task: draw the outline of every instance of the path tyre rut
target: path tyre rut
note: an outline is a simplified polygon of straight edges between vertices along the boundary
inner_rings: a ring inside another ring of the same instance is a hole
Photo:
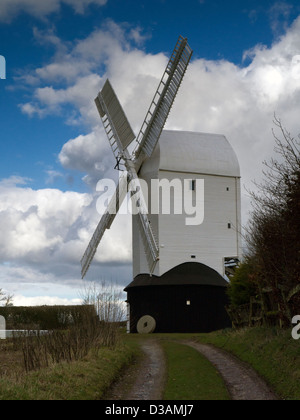
[[[220,373],[224,381],[231,396],[232,400],[278,400],[278,398],[269,388],[259,375],[250,367],[232,355],[221,349],[218,349],[210,345],[198,343],[199,342],[184,342],[184,344],[191,346],[207,358],[216,368]]]
[[[165,387],[166,370],[165,357],[163,351],[157,340],[148,339],[141,343],[141,349],[143,353],[143,357],[128,368],[118,381],[112,388],[105,399],[112,400],[161,400],[163,396],[163,392]]]

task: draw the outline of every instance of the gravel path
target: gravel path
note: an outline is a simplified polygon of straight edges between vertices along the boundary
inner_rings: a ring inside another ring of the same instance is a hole
[[[229,392],[231,396],[232,400],[279,400],[271,391],[266,384],[255,371],[232,355],[220,349],[217,349],[212,346],[195,342],[184,342],[184,344],[191,346],[205,356],[217,369],[223,378]]]
[[[166,380],[166,366],[164,353],[157,339],[148,339],[140,343],[143,354],[140,360],[134,362],[130,367],[125,370],[123,374],[105,397],[106,400],[161,400]],[[207,358],[216,368],[220,373],[223,378],[229,392],[232,400],[279,400],[270,390],[266,384],[253,369],[232,355],[222,350],[212,346],[192,341],[180,341],[180,343],[194,348]]]
[[[125,371],[121,377],[109,392],[105,399],[108,400],[161,400],[165,384],[166,372],[165,356],[161,347],[156,340],[148,339],[141,343],[141,348],[144,354],[142,358],[134,363]]]

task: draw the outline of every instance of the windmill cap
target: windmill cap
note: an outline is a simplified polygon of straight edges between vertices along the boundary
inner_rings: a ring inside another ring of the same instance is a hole
[[[157,146],[151,158],[145,161],[141,170],[141,174],[149,173],[160,170],[165,171],[173,171],[186,173],[205,174],[221,176],[240,177],[240,168],[236,153],[224,135],[218,134],[173,130],[163,130]]]
[[[197,285],[210,286],[227,287],[228,284],[224,278],[215,270],[205,264],[194,262],[187,262],[177,266],[165,273],[160,277],[155,275],[151,276],[148,274],[140,274],[135,277],[135,279],[123,290],[126,291],[131,288],[145,286],[170,286]]]

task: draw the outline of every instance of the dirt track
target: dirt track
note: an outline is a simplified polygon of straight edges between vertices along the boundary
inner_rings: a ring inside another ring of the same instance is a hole
[[[212,346],[202,344],[195,342],[186,342],[184,343],[194,348],[206,357],[217,369],[220,373],[226,385],[232,400],[276,400],[278,399],[272,392],[265,383],[253,369],[230,354],[220,349],[217,349]]]
[[[106,397],[107,400],[161,400],[165,384],[166,372],[165,359],[164,354],[157,340],[148,339],[140,345],[144,355],[144,356],[127,369],[112,388]]]
[[[162,400],[166,377],[166,365],[163,351],[160,346],[158,340],[152,339],[148,339],[140,344],[145,356],[128,368],[106,396],[106,400]],[[189,341],[180,342],[194,348],[206,357],[219,371],[226,385],[232,400],[277,400],[278,398],[273,394],[265,383],[254,370],[233,356],[222,350],[209,345],[205,345],[197,342]]]

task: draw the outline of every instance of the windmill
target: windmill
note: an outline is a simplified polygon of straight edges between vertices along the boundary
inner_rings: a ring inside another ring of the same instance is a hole
[[[106,230],[110,228],[119,209],[127,193],[129,183],[133,184],[138,195],[138,224],[144,248],[150,275],[154,272],[157,263],[159,259],[159,247],[149,221],[147,206],[143,194],[138,174],[145,160],[151,157],[158,142],[181,83],[193,53],[186,39],[180,36],[171,56],[137,137],[135,135],[131,127],[109,80],[106,81],[101,91],[95,100],[96,105],[116,161],[116,168],[125,167],[126,175],[121,177],[115,192],[92,237],[81,261],[82,271],[82,279],[85,276],[95,255],[99,244]],[[132,153],[129,152],[129,147],[135,139],[136,143]]]

